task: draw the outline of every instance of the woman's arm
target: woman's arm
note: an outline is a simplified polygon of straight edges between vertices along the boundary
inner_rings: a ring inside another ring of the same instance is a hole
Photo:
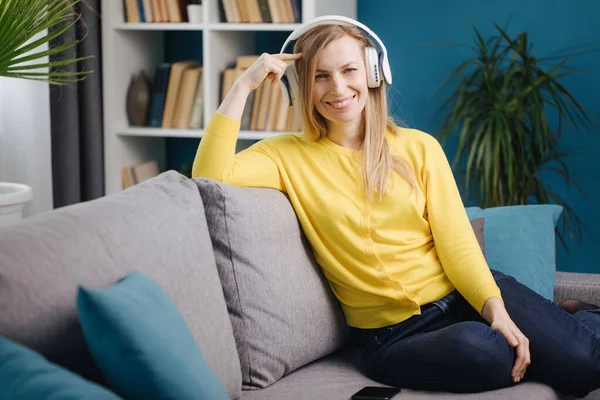
[[[472,306],[481,314],[484,303],[493,296],[501,299],[501,294],[484,257],[469,220],[459,191],[447,158],[439,142],[434,138],[430,136],[424,140],[422,177],[426,193],[427,217],[434,240],[434,244],[438,257],[447,276],[452,283]]]
[[[277,164],[272,152],[267,145],[260,142],[236,155],[235,150],[240,127],[240,122],[248,96],[254,90],[267,78],[272,80],[272,84],[276,84],[284,73],[287,65],[285,61],[298,59],[300,54],[284,54],[270,55],[265,53],[236,80],[222,103],[206,128],[202,139],[197,150],[192,169],[192,176],[208,178],[243,186],[269,187],[283,190]]]
[[[450,166],[441,145],[432,137],[426,147],[424,177],[429,222],[434,239],[434,245],[445,272],[452,283],[492,327],[505,337],[509,345],[516,348],[517,357],[512,372],[513,381],[517,383],[521,380],[530,361],[529,342],[509,316],[502,300],[501,294],[478,244],[467,215]]]

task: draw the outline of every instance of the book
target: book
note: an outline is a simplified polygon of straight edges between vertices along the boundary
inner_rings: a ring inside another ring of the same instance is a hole
[[[184,70],[181,85],[181,89],[177,100],[175,113],[173,123],[173,127],[180,129],[187,129],[190,124],[190,120],[198,86],[198,81],[200,78],[203,66],[197,65]]]
[[[162,126],[163,114],[164,110],[171,65],[170,63],[161,63],[156,67],[154,81],[153,83],[148,114],[148,126],[159,128]]]
[[[271,23],[273,22],[269,8],[269,0],[256,0],[258,1],[259,9],[261,14],[261,18],[264,23]]]
[[[236,0],[237,5],[240,13],[240,16],[241,22],[250,22],[250,17],[249,13],[248,4],[245,0]]]
[[[192,113],[190,117],[189,126],[190,129],[201,129],[203,125],[204,105],[204,90],[203,79],[204,81],[203,73],[203,69],[201,69],[195,96],[194,103],[192,109]]]
[[[122,184],[123,190],[128,188],[146,180],[159,175],[160,171],[158,164],[156,160],[149,161],[127,166],[123,166],[121,169]]]
[[[249,17],[249,22],[254,23],[262,23],[263,21],[259,5],[258,0],[245,0],[247,4],[247,8]]]
[[[199,64],[194,61],[180,61],[172,64],[168,82],[167,93],[166,97],[162,123],[162,128],[174,128],[174,117],[177,104],[177,99],[179,96],[179,92],[181,88],[181,82],[185,69]]]
[[[149,22],[150,23],[154,22],[152,3],[152,1],[150,0],[141,0],[144,13],[145,22]]]
[[[141,22],[141,18],[139,6],[137,0],[124,0],[125,15],[127,23],[137,23]]]

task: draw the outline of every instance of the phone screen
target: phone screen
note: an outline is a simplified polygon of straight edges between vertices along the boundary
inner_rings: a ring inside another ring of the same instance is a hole
[[[388,400],[401,391],[401,388],[391,387],[383,387],[367,386],[362,389],[353,395],[351,399],[354,400]]]

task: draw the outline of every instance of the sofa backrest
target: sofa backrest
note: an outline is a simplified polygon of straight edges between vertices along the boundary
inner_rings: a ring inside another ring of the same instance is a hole
[[[121,192],[100,199],[55,210],[26,219],[20,224],[0,229],[0,334],[41,352],[50,359],[94,380],[101,380],[88,352],[79,325],[76,312],[76,292],[79,284],[91,287],[106,287],[135,270],[141,271],[159,284],[178,308],[208,362],[233,399],[241,396],[241,379],[239,359],[216,267],[202,202],[195,184],[176,172],[168,172]]]

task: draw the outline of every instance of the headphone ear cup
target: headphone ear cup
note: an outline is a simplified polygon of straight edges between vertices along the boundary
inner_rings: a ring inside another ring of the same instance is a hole
[[[367,74],[368,86],[370,88],[375,88],[381,86],[381,75],[379,57],[377,50],[371,46],[366,46],[365,49],[365,61]]]

